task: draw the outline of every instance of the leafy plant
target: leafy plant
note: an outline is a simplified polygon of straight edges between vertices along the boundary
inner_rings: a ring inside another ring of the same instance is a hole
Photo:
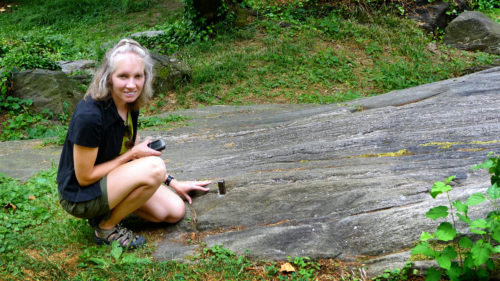
[[[188,117],[186,117],[178,115],[172,114],[167,115],[169,116],[164,117],[160,117],[154,116],[142,118],[139,121],[139,129],[142,129],[150,127],[158,127],[165,126],[171,123],[178,122],[180,122],[191,119]]]
[[[24,232],[29,228],[38,225],[49,220],[53,212],[50,207],[55,189],[54,188],[56,170],[54,169],[40,173],[24,184],[19,181],[8,177],[4,174],[0,173],[0,205],[3,209],[0,213],[0,265],[17,258],[18,248],[24,237],[20,234]],[[40,203],[33,204],[35,201]]]
[[[413,266],[411,262],[407,262],[404,267],[400,269],[398,268],[397,268],[393,270],[385,270],[383,274],[380,274],[373,278],[371,279],[374,281],[393,281],[408,280],[413,276],[417,276],[419,272],[417,269],[412,269]]]
[[[432,208],[426,213],[426,217],[434,220],[451,217],[451,222],[442,222],[434,233],[422,232],[419,244],[412,249],[412,255],[424,255],[435,260],[441,269],[443,269],[450,280],[487,280],[490,272],[494,272],[496,266],[492,257],[500,252],[500,212],[497,202],[500,197],[500,157],[495,156],[476,166],[472,169],[487,169],[491,175],[491,184],[486,193],[473,193],[464,203],[459,200],[452,201],[449,194],[451,190],[450,182],[454,180],[455,176],[448,177],[444,182],[439,181],[434,184],[430,192],[431,196],[435,198],[442,193],[446,194],[450,206],[439,206]],[[484,218],[473,219],[468,216],[469,207],[481,204],[487,200],[491,203],[492,209]],[[426,281],[440,280],[442,273],[438,268],[432,267],[426,272]],[[470,233],[467,235],[458,233],[458,225],[459,221],[468,225]],[[447,243],[443,249],[438,249],[438,242]]]
[[[500,1],[498,0],[470,0],[468,1],[470,5],[470,6],[481,11],[485,11],[490,10],[494,8],[500,8]]]

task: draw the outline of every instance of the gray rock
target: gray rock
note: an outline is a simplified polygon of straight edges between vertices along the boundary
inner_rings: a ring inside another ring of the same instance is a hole
[[[57,62],[61,69],[61,71],[68,75],[77,74],[85,74],[94,75],[97,66],[97,62],[93,60],[79,60],[75,61],[59,61]]]
[[[430,207],[446,203],[440,198],[433,200],[428,193],[434,182],[455,174],[459,175],[452,194],[453,199],[464,198],[475,192],[485,191],[489,184],[489,177],[485,171],[471,171],[472,166],[485,160],[488,152],[500,150],[500,125],[495,117],[500,99],[500,67],[479,73],[356,101],[340,106],[335,105],[321,106],[310,105],[280,106],[274,105],[239,107],[219,106],[179,112],[193,118],[189,127],[154,134],[167,140],[167,152],[164,156],[170,173],[181,179],[210,179],[215,182],[223,177],[226,181],[227,195],[219,197],[215,184],[207,194],[195,198],[193,205],[196,225],[184,233],[194,231],[200,234],[207,246],[221,244],[239,254],[245,254],[248,248],[251,258],[284,259],[288,256],[307,256],[313,258],[336,257],[349,260],[362,260],[368,267],[368,272],[373,275],[384,266],[403,267],[406,261],[407,253],[418,239],[421,231],[435,231],[436,223],[424,217]],[[179,243],[178,237],[169,236],[159,245],[155,255],[157,259],[183,259],[183,253],[174,256],[169,250],[171,243]],[[485,210],[479,207],[472,210],[474,216],[483,215]],[[173,228],[167,231],[182,233],[182,228]]]
[[[409,11],[409,18],[414,19],[421,28],[428,32],[435,32],[438,28],[442,30],[446,27],[449,22],[454,18],[446,13],[450,10],[450,1],[437,0],[437,1],[420,0],[416,0],[415,3],[416,6],[414,10]],[[460,12],[467,8],[467,2],[464,0],[455,0],[454,3],[456,9]]]
[[[79,89],[76,82],[66,76],[64,72],[38,69],[19,72],[13,74],[13,96],[24,99],[33,99],[33,105],[31,109],[37,112],[41,112],[46,108],[57,114],[65,113],[66,110],[70,115],[78,102],[83,96],[84,93]]]
[[[448,25],[445,31],[444,41],[448,44],[460,49],[472,51],[481,51],[493,54],[500,55],[500,24],[493,21],[482,13],[474,11],[470,11],[461,14]]]
[[[151,53],[152,58],[155,63],[154,67],[155,77],[153,83],[154,93],[165,93],[175,88],[175,85],[184,81],[189,81],[192,75],[192,71],[190,67],[185,63],[181,61],[174,57],[170,57],[153,53]]]
[[[148,38],[160,36],[165,34],[165,32],[161,30],[157,31],[147,31],[134,33],[129,36],[132,38],[137,38],[144,37],[148,37]]]
[[[198,253],[204,246],[222,245],[238,254],[267,259],[285,259],[289,256],[354,260],[365,264],[370,275],[381,273],[385,269],[402,268],[408,257],[408,253],[423,231],[434,231],[438,224],[424,217],[428,209],[445,203],[443,195],[433,200],[428,193],[433,183],[455,174],[459,176],[453,183],[452,199],[463,199],[475,192],[484,192],[490,184],[488,172],[470,170],[472,166],[485,160],[489,151],[500,152],[500,124],[497,117],[500,98],[500,68],[496,67],[482,72],[339,105],[288,105],[216,106],[175,112],[191,118],[188,126],[167,131],[145,130],[140,132],[142,137],[164,138],[168,144],[163,156],[169,173],[180,179],[211,179],[214,183],[207,194],[193,194],[193,200],[183,221],[165,228],[165,240],[160,242],[154,255],[157,260],[184,260]],[[57,162],[57,155],[45,149],[37,152],[36,157],[30,156],[34,149],[22,149],[22,144],[29,147],[33,142],[21,142],[14,144],[0,142],[0,172],[14,173],[23,166],[48,167],[50,160]],[[479,205],[470,208],[470,217],[477,218],[488,210],[488,206]],[[225,196],[218,196],[216,181],[225,178],[227,191]],[[8,159],[16,159],[14,167]]]

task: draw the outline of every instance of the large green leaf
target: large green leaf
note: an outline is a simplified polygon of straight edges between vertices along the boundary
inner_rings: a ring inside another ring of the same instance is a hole
[[[469,206],[477,205],[478,204],[482,203],[485,199],[484,195],[481,193],[474,193],[467,199],[465,204]]]
[[[123,252],[123,249],[117,241],[113,241],[112,246],[111,252],[111,256],[113,257],[116,262],[118,261],[120,257]]]
[[[450,269],[451,265],[451,261],[450,258],[445,255],[438,255],[440,256],[436,257],[436,261],[440,267],[446,269],[446,270]]]
[[[493,252],[496,253],[500,253],[500,245],[498,245],[494,247]]]
[[[425,272],[426,277],[425,281],[439,281],[441,278],[441,272],[436,269],[437,268],[431,267]]]
[[[462,221],[468,224],[470,224],[472,221],[468,217],[463,215],[459,213],[456,213],[456,214],[459,218]]]
[[[500,222],[496,221],[493,222],[494,225],[492,234],[492,238],[498,242],[500,242]]]
[[[450,279],[451,281],[455,281],[460,279],[459,278],[462,272],[462,268],[460,266],[457,262],[452,262],[451,267],[450,269],[446,271],[446,273]]]
[[[436,261],[439,265],[440,267],[445,269],[448,270],[450,269],[452,260],[454,260],[457,256],[457,254],[453,247],[449,246],[448,246],[436,257]]]
[[[443,241],[448,241],[453,240],[456,236],[456,231],[453,227],[451,223],[446,222],[442,222],[438,227],[435,233],[436,239]]]
[[[441,255],[446,255],[450,260],[454,260],[457,256],[457,251],[456,253],[455,248],[451,246],[447,246],[442,252]]]
[[[495,163],[492,158],[490,158],[484,162],[476,165],[471,168],[475,170],[480,169],[487,169],[489,170]]]
[[[462,237],[459,241],[459,246],[465,249],[471,248],[474,244],[472,240],[470,238],[466,237]]]
[[[428,242],[422,242],[420,243],[412,249],[411,254],[414,255],[422,254],[426,256],[434,258],[436,256],[436,252],[432,249],[431,250],[430,246]]]
[[[459,200],[456,201],[451,204],[456,208],[457,211],[462,213],[466,215],[468,211],[468,206]]]
[[[500,198],[500,186],[499,188],[496,182],[494,184],[489,187],[487,193],[490,198],[495,200],[496,199]]]
[[[486,234],[487,232],[481,229],[484,229],[489,228],[490,225],[486,220],[482,219],[477,219],[473,221],[472,221],[470,225],[470,228],[471,232],[478,234]]]
[[[426,241],[435,237],[433,235],[429,233],[424,231],[425,232],[422,232],[420,237],[420,241]]]
[[[449,177],[445,180],[445,183],[448,184],[456,178],[456,175],[454,175]]]
[[[426,213],[426,217],[435,220],[439,218],[443,218],[448,216],[448,207],[444,206],[439,206],[431,209]]]
[[[485,263],[490,258],[491,250],[487,246],[490,244],[479,243],[479,241],[471,248],[472,258],[475,266],[479,266]]]
[[[477,219],[473,221],[472,221],[470,225],[471,228],[488,228],[490,225],[486,220],[482,219]]]
[[[438,181],[434,183],[430,193],[433,198],[436,198],[436,196],[444,192],[450,191],[452,190],[451,186],[446,184],[446,183]]]

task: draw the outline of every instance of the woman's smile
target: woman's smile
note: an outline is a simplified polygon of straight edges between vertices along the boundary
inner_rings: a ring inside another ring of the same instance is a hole
[[[128,103],[132,103],[139,97],[142,92],[145,80],[144,68],[144,64],[140,58],[135,53],[126,53],[120,55],[114,71],[111,76],[111,93],[116,105],[120,107]]]

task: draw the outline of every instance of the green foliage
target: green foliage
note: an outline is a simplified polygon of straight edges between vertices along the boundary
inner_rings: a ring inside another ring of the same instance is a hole
[[[18,14],[16,17],[8,17],[6,21],[10,24],[16,23],[21,28],[27,30],[33,26],[47,26],[56,25],[65,28],[70,28],[72,24],[85,20],[93,21],[97,17],[111,13],[120,13],[124,14],[141,10],[149,7],[156,1],[146,0],[110,0],[106,1],[92,0],[75,1],[69,0],[23,0],[17,1],[17,5],[14,12]],[[23,22],[15,22],[19,18],[23,18]]]
[[[0,173],[0,205],[3,209],[0,213],[0,265],[3,265],[13,259],[17,259],[20,247],[25,241],[27,237],[21,234],[26,232],[28,228],[35,227],[43,223],[47,222],[54,213],[53,205],[56,191],[55,182],[56,169],[52,169],[46,172],[42,172],[35,176],[25,183],[19,181],[8,177]]]
[[[205,257],[200,260],[201,266],[207,268],[212,268],[218,271],[222,274],[221,279],[222,280],[230,279],[240,275],[244,272],[245,268],[249,267],[252,263],[246,257],[242,256],[236,256],[236,254],[230,250],[225,248],[221,245],[215,245],[211,247],[203,249],[203,253]]]
[[[482,11],[487,11],[496,8],[500,8],[500,1],[498,0],[469,0],[470,3],[473,9],[476,9]]]
[[[377,281],[397,281],[410,280],[411,277],[418,275],[418,270],[412,268],[412,263],[409,262],[408,261],[402,269],[397,268],[393,270],[385,270],[383,274],[380,274],[370,280]]]
[[[291,258],[293,257],[288,256],[288,261],[297,267],[298,271],[292,273],[287,279],[281,278],[279,279],[290,280],[314,280],[317,275],[317,273],[321,268],[319,263],[313,261],[308,257],[297,257]]]
[[[172,114],[167,115],[169,116],[164,117],[160,117],[154,116],[141,118],[139,121],[139,129],[144,129],[150,127],[164,127],[169,124],[189,120],[190,118],[178,115]]]
[[[60,141],[62,134],[64,136],[68,126],[56,124],[49,120],[53,118],[53,113],[47,110],[42,113],[35,113],[24,110],[20,113],[16,113],[13,117],[2,123],[2,130],[0,134],[0,140],[4,141],[13,140],[33,139],[57,137]]]
[[[496,266],[493,259],[493,255],[500,253],[500,212],[497,202],[500,197],[500,157],[495,156],[476,166],[472,169],[487,169],[491,175],[491,185],[488,189],[486,195],[479,193],[475,193],[469,196],[465,202],[451,200],[449,194],[452,190],[450,183],[454,180],[454,176],[449,177],[443,182],[436,182],[429,193],[434,198],[441,194],[446,194],[450,206],[440,206],[432,208],[426,213],[426,217],[434,220],[451,217],[452,222],[441,222],[434,233],[422,232],[419,244],[412,249],[412,255],[423,255],[436,261],[441,269],[431,268],[426,272],[427,280],[440,280],[443,270],[450,280],[487,280],[490,272],[494,272]],[[473,219],[468,216],[469,207],[481,204],[487,200],[493,208],[485,218]],[[478,236],[462,234],[457,232],[457,222],[456,218],[469,226],[469,232]],[[440,242],[448,243],[444,249],[440,250],[436,245]],[[469,237],[478,237],[475,242]]]
[[[152,37],[143,36],[136,39],[140,44],[157,53],[166,55],[174,53],[180,50],[180,48],[194,42],[205,41],[209,39],[209,35],[213,33],[212,27],[208,26],[206,28],[202,29],[196,26],[191,22],[183,18],[172,21],[167,21],[164,23],[156,26],[156,29],[164,31],[164,34]]]

